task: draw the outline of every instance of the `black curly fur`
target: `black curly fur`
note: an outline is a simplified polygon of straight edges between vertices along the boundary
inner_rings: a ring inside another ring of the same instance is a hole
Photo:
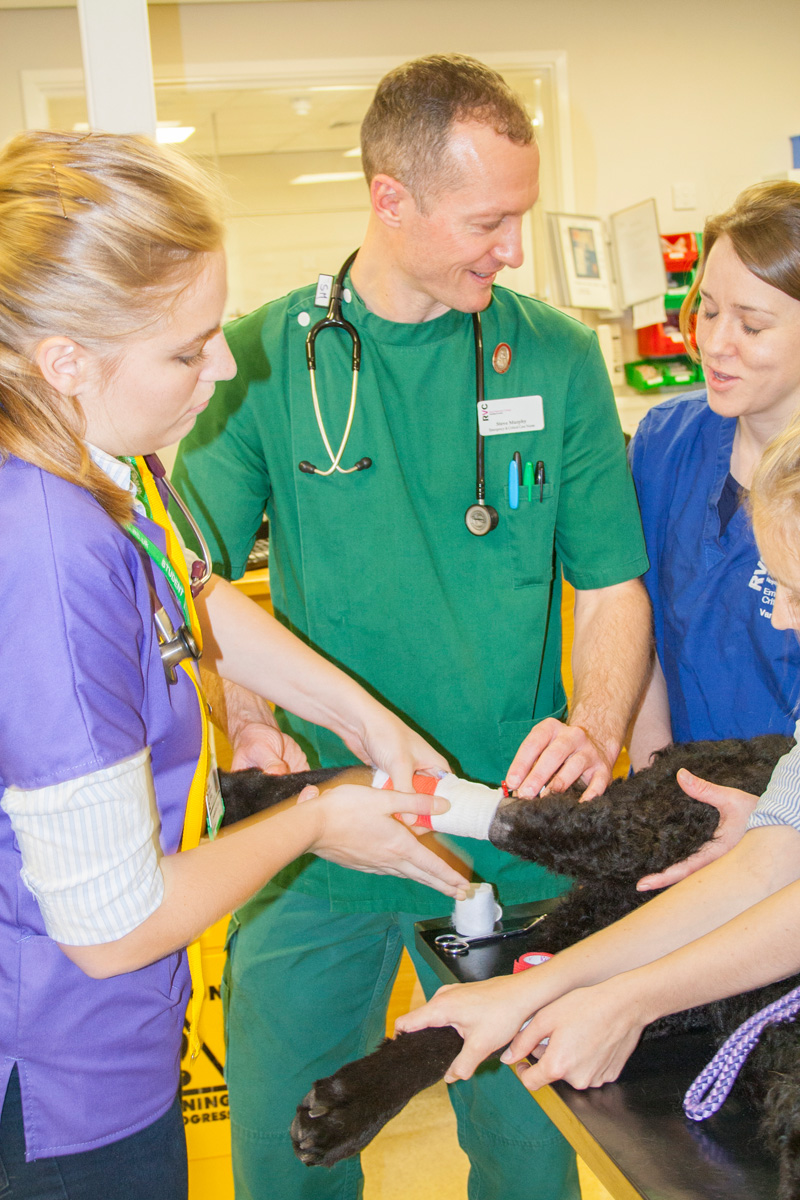
[[[682,766],[701,777],[758,794],[763,791],[778,758],[791,748],[791,739],[772,735],[748,741],[701,742],[671,747],[661,753],[651,767],[629,778],[614,781],[603,796],[584,804],[577,789],[531,801],[514,800],[498,810],[490,830],[491,841],[500,848],[574,878],[574,887],[538,928],[537,948],[556,952],[620,918],[649,898],[634,889],[637,879],[689,856],[713,835],[718,820],[717,810],[689,799],[678,786],[674,774]],[[373,1054],[349,1064],[327,1079],[318,1081],[299,1106],[291,1129],[296,1153],[308,1165],[330,1165],[361,1150],[415,1093],[441,1079],[463,1043],[455,1029],[428,1029],[386,1040]],[[743,1074],[743,1082],[764,1107],[763,1130],[780,1161],[781,1181],[778,1200],[800,1200],[800,1057],[794,1025],[768,1029]],[[645,1036],[711,1025],[720,1042],[753,1013],[799,982],[789,980],[661,1020],[645,1030]]]
[[[323,768],[285,775],[268,775],[256,768],[232,772],[219,771],[220,788],[225,808],[222,825],[227,826],[267,809],[300,793],[305,786],[318,784],[338,776],[345,768]]]

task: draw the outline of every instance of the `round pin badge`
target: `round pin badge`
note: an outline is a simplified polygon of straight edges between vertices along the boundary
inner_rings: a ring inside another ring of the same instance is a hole
[[[501,374],[506,373],[511,364],[512,356],[512,352],[510,346],[506,343],[499,343],[494,350],[492,357],[492,365],[495,372]]]

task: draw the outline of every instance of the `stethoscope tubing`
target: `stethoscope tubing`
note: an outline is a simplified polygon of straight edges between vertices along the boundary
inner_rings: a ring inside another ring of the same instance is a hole
[[[185,518],[200,546],[203,571],[199,576],[192,576],[191,585],[192,596],[196,597],[210,579],[213,572],[210,550],[201,530],[179,494],[170,482],[163,464],[156,453],[143,456],[154,477],[162,480],[171,498],[175,502]]]
[[[356,409],[358,382],[361,359],[361,342],[357,330],[342,314],[342,303],[345,277],[357,254],[357,249],[343,263],[332,285],[328,308],[325,316],[310,329],[307,335],[305,346],[314,410],[318,428],[330,460],[330,465],[325,471],[304,460],[299,467],[303,473],[327,477],[334,473],[350,474],[371,466],[371,460],[362,458],[352,468],[343,468],[340,464],[348,442]],[[347,333],[352,343],[352,385],[347,421],[337,452],[334,453],[327,434],[321,410],[316,383],[316,342],[320,333],[327,328],[340,329]]]
[[[309,373],[315,419],[331,464],[324,471],[305,459],[299,465],[300,472],[327,477],[335,472],[348,474],[363,470],[372,465],[371,459],[365,457],[349,468],[343,468],[340,464],[349,439],[355,413],[362,346],[358,330],[341,314],[345,278],[358,253],[358,248],[343,263],[333,282],[326,315],[309,330],[305,342],[306,360]],[[319,334],[327,328],[340,329],[347,333],[352,343],[352,385],[347,421],[338,449],[334,454],[323,420],[316,382],[316,344]],[[480,426],[481,408],[485,398],[484,375],[484,352],[480,312],[471,314],[475,355],[476,423],[476,501],[466,510],[465,523],[471,533],[482,536],[494,529],[498,522],[498,512],[485,501],[485,480],[484,437]]]
[[[480,426],[480,407],[485,398],[484,381],[484,357],[481,320],[480,313],[476,312],[472,316],[476,371],[476,501],[482,505],[485,501],[484,439]]]

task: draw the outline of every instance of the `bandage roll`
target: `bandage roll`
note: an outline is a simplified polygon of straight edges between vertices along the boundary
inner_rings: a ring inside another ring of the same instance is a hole
[[[416,824],[444,833],[488,841],[490,826],[502,796],[502,789],[492,789],[483,785],[463,780],[452,774],[444,774],[440,778],[416,773],[413,777],[415,792],[443,796],[450,802],[450,809],[444,814],[418,816]],[[392,782],[384,771],[376,770],[373,779],[373,787],[391,789]]]
[[[502,916],[502,909],[495,899],[492,884],[485,882],[470,885],[466,899],[456,901],[453,914],[453,924],[457,933],[469,937],[478,937],[491,935],[495,924]]]
[[[513,966],[513,973],[515,974],[529,969],[535,966],[541,965],[553,957],[552,953],[544,952],[531,952],[523,955],[516,959]]]

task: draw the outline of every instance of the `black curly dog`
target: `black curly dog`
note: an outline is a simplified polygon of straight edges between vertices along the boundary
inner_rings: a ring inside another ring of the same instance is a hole
[[[650,767],[627,779],[614,780],[603,796],[582,805],[578,788],[532,801],[513,800],[499,808],[489,831],[493,845],[575,879],[573,888],[538,927],[537,949],[556,952],[617,920],[648,899],[634,888],[638,879],[687,857],[713,836],[718,822],[718,810],[688,798],[677,785],[674,774],[681,765],[703,778],[758,794],[764,790],[775,763],[793,744],[790,738],[772,735],[745,741],[698,742],[670,747]],[[454,1027],[425,1029],[386,1040],[373,1054],[344,1066],[331,1077],[317,1081],[298,1107],[291,1132],[297,1155],[305,1164],[329,1166],[360,1151],[416,1093],[441,1080],[463,1043]],[[780,1200],[800,1200],[800,1052],[794,1024],[768,1028],[742,1074],[742,1081],[763,1108],[763,1132],[780,1162]],[[711,1026],[720,1043],[749,1016],[800,982],[800,977],[665,1018],[648,1027],[644,1037]],[[296,794],[307,783],[324,783],[340,773],[336,770],[325,770],[269,779],[256,770],[225,776],[226,822],[234,820]]]

